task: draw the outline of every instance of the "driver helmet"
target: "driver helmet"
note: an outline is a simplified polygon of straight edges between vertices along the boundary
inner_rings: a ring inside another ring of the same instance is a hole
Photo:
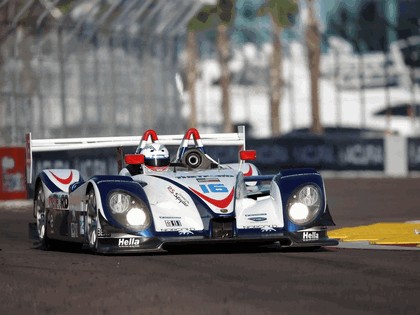
[[[147,144],[141,151],[144,156],[144,164],[149,170],[156,171],[165,171],[169,168],[170,160],[169,152],[165,146],[158,143]]]

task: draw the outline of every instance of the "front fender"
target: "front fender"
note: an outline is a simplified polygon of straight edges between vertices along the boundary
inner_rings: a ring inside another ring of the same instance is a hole
[[[108,205],[108,198],[110,193],[117,190],[126,192],[139,199],[146,204],[149,214],[152,218],[150,210],[150,204],[146,194],[143,188],[139,182],[134,181],[131,177],[127,176],[95,176],[89,180],[90,185],[92,185],[95,191],[96,196],[100,196],[97,199],[97,205],[100,212],[103,218],[110,223],[114,227],[126,230],[126,228],[113,218],[112,213]],[[153,229],[153,219],[152,224],[148,229]]]
[[[313,169],[307,168],[302,169],[296,169],[284,170],[279,173],[273,178],[273,182],[275,182],[279,188],[281,196],[285,226],[287,230],[292,232],[297,231],[315,226],[322,226],[335,225],[328,210],[324,182],[320,174]],[[289,197],[293,194],[294,190],[299,187],[308,184],[314,184],[320,189],[321,195],[321,210],[315,219],[305,225],[297,225],[291,222],[287,213],[287,205]]]

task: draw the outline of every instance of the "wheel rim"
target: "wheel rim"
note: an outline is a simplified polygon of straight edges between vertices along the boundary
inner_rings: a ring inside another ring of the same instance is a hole
[[[97,247],[97,214],[96,199],[95,195],[93,191],[91,191],[88,195],[88,207],[87,211],[88,229],[88,239],[89,245],[91,249],[96,249]]]
[[[92,248],[96,248],[96,229],[92,226],[90,231],[89,238],[89,246]]]
[[[43,240],[45,236],[46,225],[45,204],[45,197],[43,191],[42,186],[39,186],[36,197],[35,202],[36,219],[38,236],[40,240]]]

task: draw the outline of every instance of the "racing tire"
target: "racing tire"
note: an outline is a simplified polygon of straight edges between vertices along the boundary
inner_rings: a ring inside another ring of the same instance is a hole
[[[96,254],[98,249],[98,232],[97,234],[98,226],[98,211],[97,207],[96,196],[93,188],[88,191],[87,197],[87,239],[89,247],[92,253]]]
[[[45,196],[43,186],[40,182],[36,187],[35,191],[34,200],[34,214],[36,221],[36,230],[39,241],[39,248],[45,250],[49,250],[53,248],[54,242],[48,238],[47,234],[48,222],[49,222],[48,217],[48,211],[45,206]]]

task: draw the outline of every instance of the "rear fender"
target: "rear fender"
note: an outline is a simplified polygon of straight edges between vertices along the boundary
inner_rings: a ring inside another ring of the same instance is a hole
[[[246,177],[252,176],[256,176],[260,175],[260,171],[258,169],[254,164],[246,162],[241,162],[243,163],[233,163],[223,164],[235,170],[241,171],[244,175]]]
[[[38,176],[44,185],[49,191],[53,193],[62,192],[69,193],[69,187],[73,184],[82,180],[79,171],[72,169],[46,169],[41,172]]]
[[[38,185],[43,185],[43,189],[45,197],[45,206],[48,207],[48,201],[51,194],[56,193],[68,193],[71,185],[82,180],[80,174],[77,170],[71,169],[47,169],[40,172],[35,182],[35,190]],[[34,209],[34,217],[35,215],[35,207]],[[36,197],[34,194],[34,201]]]

